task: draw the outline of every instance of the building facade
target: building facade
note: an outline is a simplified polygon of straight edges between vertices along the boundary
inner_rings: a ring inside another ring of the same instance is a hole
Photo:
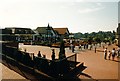
[[[117,31],[117,35],[118,43],[118,47],[120,47],[120,22],[118,25]]]
[[[36,33],[37,34],[33,37],[36,38],[33,40],[38,41],[43,41],[56,42],[58,37],[58,35],[50,25],[49,27],[49,23],[47,27],[37,27],[35,31]]]
[[[2,35],[1,33],[2,37],[2,41],[12,41],[23,42],[27,42],[32,40],[33,38],[33,34],[36,34],[29,28],[24,28],[12,27],[8,27],[10,28],[1,29],[2,31]]]
[[[48,23],[48,26],[46,27],[37,27],[35,31],[36,33],[35,37],[34,35],[34,40],[37,41],[49,41],[53,43],[58,42],[59,42],[61,38],[64,39],[69,38],[70,33],[69,32],[68,28],[52,28]]]
[[[66,27],[64,28],[53,28],[55,32],[56,31],[57,32],[59,37],[64,39],[68,39],[70,34],[68,28]]]

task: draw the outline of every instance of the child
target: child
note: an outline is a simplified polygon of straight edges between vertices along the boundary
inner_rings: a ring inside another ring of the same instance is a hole
[[[110,50],[108,54],[108,58],[110,61],[111,54],[112,54]]]
[[[112,54],[112,59],[113,61],[116,55],[115,47],[114,49],[113,47]]]

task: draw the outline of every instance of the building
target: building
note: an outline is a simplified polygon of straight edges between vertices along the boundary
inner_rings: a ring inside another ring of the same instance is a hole
[[[120,47],[120,22],[118,25],[117,31],[117,35],[118,43],[118,47]]]
[[[66,28],[52,28],[48,23],[48,26],[46,27],[38,27],[34,30],[36,33],[34,36],[34,40],[37,41],[49,41],[53,43],[59,41],[60,41],[61,37],[62,39],[66,39],[67,38],[68,39],[70,34],[68,28],[64,27]]]
[[[33,38],[32,39],[33,35],[34,34],[36,34],[29,28],[25,28],[11,27],[7,28],[9,27],[4,28],[6,29],[1,29],[2,31],[2,41],[11,41],[24,42],[26,41],[27,42],[32,40]]]
[[[58,37],[58,35],[56,31],[54,31],[54,30],[50,25],[49,27],[49,23],[47,27],[37,27],[35,31],[36,33],[36,35],[34,37],[36,41],[43,41],[56,42]]]
[[[68,28],[66,27],[64,28],[53,28],[58,34],[60,38],[68,39],[70,34]]]
[[[1,36],[0,41],[11,40],[13,38],[10,38],[10,36],[12,33],[12,31],[10,30],[4,29],[0,29],[0,38]]]

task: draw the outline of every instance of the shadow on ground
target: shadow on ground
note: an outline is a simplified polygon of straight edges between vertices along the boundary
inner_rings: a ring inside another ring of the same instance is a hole
[[[55,78],[48,75],[42,72],[37,70],[37,69],[30,68],[26,66],[21,64],[22,63],[16,62],[13,60],[9,58],[4,58],[3,56],[2,60],[2,64],[3,64],[9,68],[9,69],[13,70],[18,73],[22,76],[26,78],[26,80],[18,80],[21,81],[73,81],[71,80],[76,81],[81,81],[81,79],[77,77],[81,76],[80,75],[82,70],[84,70],[86,67],[81,68],[81,70],[79,70],[79,67],[75,68],[75,70],[70,73],[67,73],[69,74],[63,77],[59,77]],[[9,79],[4,79],[1,81],[6,81]],[[17,80],[10,80],[13,81],[19,81]]]

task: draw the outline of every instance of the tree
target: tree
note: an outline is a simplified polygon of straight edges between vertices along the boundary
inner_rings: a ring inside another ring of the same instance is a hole
[[[99,37],[95,37],[94,41],[95,39],[95,42],[100,43],[101,43],[101,39]]]
[[[93,37],[89,37],[88,42],[90,44],[92,44],[93,40]]]
[[[89,34],[90,33],[85,33],[84,36],[86,38],[88,38]]]
[[[80,32],[76,33],[74,35],[75,38],[84,38],[85,37],[84,34],[83,34]]]

